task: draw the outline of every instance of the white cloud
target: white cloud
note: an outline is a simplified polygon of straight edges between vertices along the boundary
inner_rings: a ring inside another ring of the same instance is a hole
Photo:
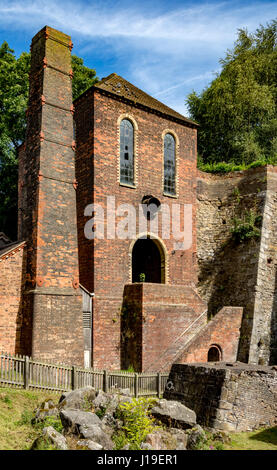
[[[15,31],[23,28],[29,32],[31,36],[46,24],[70,34],[75,42],[81,46],[81,52],[87,55],[95,51],[94,43],[102,38],[105,48],[105,58],[110,48],[113,55],[121,58],[124,63],[126,78],[159,98],[163,98],[169,103],[175,102],[180,93],[185,93],[193,87],[207,84],[213,78],[212,71],[218,67],[218,59],[223,56],[227,48],[232,46],[238,28],[247,27],[250,31],[255,29],[260,23],[264,24],[277,16],[277,2],[259,0],[255,1],[228,1],[203,3],[199,2],[190,7],[180,6],[174,9],[169,5],[167,13],[152,6],[148,0],[137,4],[130,2],[129,7],[120,7],[120,3],[93,1],[85,4],[79,0],[61,2],[57,0],[17,1],[4,2],[0,0],[0,25]]]

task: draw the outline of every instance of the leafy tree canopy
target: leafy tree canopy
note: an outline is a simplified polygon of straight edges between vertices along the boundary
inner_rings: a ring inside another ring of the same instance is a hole
[[[28,100],[30,57],[29,53],[23,52],[17,60],[13,50],[9,46],[5,41],[0,47],[0,231],[3,231],[14,240],[17,236],[17,180],[18,176],[17,159],[17,150],[19,146],[25,139],[26,123],[26,112]],[[72,84],[73,99],[77,98],[81,94],[98,80],[95,70],[89,68],[84,65],[83,60],[75,55],[72,55],[72,69],[74,74]]]
[[[199,138],[198,145],[200,160],[205,163],[222,162],[231,162],[237,164],[249,164],[256,160],[277,161],[277,19],[264,26],[260,26],[253,34],[244,29],[239,29],[237,39],[232,50],[228,50],[224,59],[219,60],[222,66],[221,71],[206,89],[201,93],[192,92],[187,98],[187,102],[192,119],[196,120],[200,125],[198,134]]]

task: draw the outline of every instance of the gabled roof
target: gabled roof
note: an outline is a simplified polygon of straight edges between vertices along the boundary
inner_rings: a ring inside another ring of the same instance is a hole
[[[0,261],[2,261],[2,260],[10,257],[18,251],[20,250],[23,245],[27,242],[23,241],[18,241],[16,242],[10,243],[0,250]]]
[[[170,117],[194,127],[198,127],[198,124],[182,115],[146,93],[115,73],[112,73],[94,85],[88,90],[95,89],[105,93],[111,94],[120,98],[142,106]]]

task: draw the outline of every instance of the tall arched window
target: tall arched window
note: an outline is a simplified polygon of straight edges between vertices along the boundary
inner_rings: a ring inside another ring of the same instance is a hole
[[[127,119],[123,119],[120,124],[120,183],[134,184],[134,131],[133,124]]]
[[[176,145],[175,140],[172,134],[167,133],[164,138],[164,192],[169,194],[176,195],[176,186],[175,182],[176,170]]]

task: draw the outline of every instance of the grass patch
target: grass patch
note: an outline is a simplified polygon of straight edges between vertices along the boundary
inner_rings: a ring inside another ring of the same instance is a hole
[[[6,387],[4,388],[0,388],[0,450],[28,450],[35,438],[39,436],[40,430],[31,425],[31,419],[34,417],[33,412],[46,398],[52,398],[54,402],[58,401],[58,395],[51,392],[45,392],[16,389],[11,389]]]
[[[218,174],[225,174],[230,172],[241,171],[246,170],[252,168],[262,167],[266,165],[277,165],[277,155],[276,157],[267,159],[263,159],[257,160],[247,165],[248,164],[241,163],[241,164],[221,162],[205,163],[199,159],[198,162],[198,167],[201,171],[209,173]]]
[[[231,443],[225,446],[225,450],[277,450],[277,427],[271,427],[273,428],[261,429],[250,432],[234,433],[230,434],[231,439]]]

